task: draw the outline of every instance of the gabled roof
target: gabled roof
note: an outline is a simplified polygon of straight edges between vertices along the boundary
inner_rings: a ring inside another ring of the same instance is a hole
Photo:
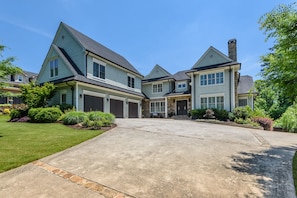
[[[242,94],[255,93],[255,90],[253,90],[254,86],[253,78],[252,77],[248,75],[243,75],[245,76],[240,76],[239,81],[238,87],[237,90],[238,94]]]
[[[152,81],[165,79],[172,78],[172,74],[171,74],[162,67],[159,65],[157,63],[148,75],[144,77],[143,81]]]
[[[124,68],[137,74],[142,76],[137,69],[133,66],[122,56],[106,47],[94,40],[85,35],[66,24],[62,22],[61,23],[60,25],[65,27],[72,35],[82,46],[86,50],[95,54],[101,57],[102,58],[114,63],[119,66]]]
[[[187,72],[190,70],[183,70],[185,71],[180,71],[176,73],[172,76],[176,81],[187,80],[191,79],[190,78],[186,73]]]
[[[228,63],[234,62],[234,61],[224,54],[212,46],[211,45],[208,49],[200,58],[193,66],[192,69],[196,69],[205,67],[213,65],[220,65]]]

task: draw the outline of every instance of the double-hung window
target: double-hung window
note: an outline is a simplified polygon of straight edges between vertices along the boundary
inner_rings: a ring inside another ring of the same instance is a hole
[[[155,101],[157,102],[152,102],[150,103],[150,107],[151,113],[164,113],[165,111],[165,102],[161,101]]]
[[[50,61],[50,77],[53,77],[58,76],[58,59],[53,59],[55,60]]]
[[[102,79],[105,79],[105,66],[102,65],[95,62],[93,64],[93,76],[98,77]]]
[[[209,97],[203,97],[200,99],[200,103],[201,109],[214,108],[220,109],[224,109],[224,96],[211,96]]]
[[[159,84],[153,84],[153,93],[162,93],[163,91],[163,84],[161,83]]]
[[[223,84],[224,82],[224,73],[222,72],[216,72],[218,73],[213,73],[200,75],[200,86],[212,85],[219,84]]]
[[[128,87],[135,88],[135,78],[134,78],[130,76],[129,75],[127,81],[128,79],[128,84],[127,82],[128,86]]]

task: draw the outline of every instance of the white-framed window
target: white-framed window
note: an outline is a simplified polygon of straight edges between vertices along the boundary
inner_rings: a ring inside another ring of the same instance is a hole
[[[161,83],[157,84],[153,84],[152,87],[152,92],[155,93],[162,93],[163,91],[163,84]]]
[[[53,59],[55,60],[51,60],[50,63],[50,77],[53,77],[58,76],[58,59]]]
[[[135,78],[131,76],[128,76],[127,79],[127,83],[128,87],[135,88]]]
[[[98,77],[102,79],[105,79],[105,66],[97,63],[95,61],[93,64],[93,76]]]
[[[186,83],[184,82],[180,83],[178,83],[177,86],[178,89],[182,89],[186,88]]]
[[[18,82],[23,82],[23,76],[22,75],[18,75]]]
[[[210,96],[208,97],[201,97],[200,99],[200,103],[201,109],[214,108],[220,109],[224,109],[224,96]]]
[[[219,84],[223,84],[224,82],[224,73],[222,72],[216,72],[218,73],[213,73],[200,75],[200,86],[212,85]]]
[[[150,105],[150,109],[151,113],[164,113],[165,111],[165,102],[163,101],[157,101],[155,102],[151,102]]]
[[[239,103],[238,102],[239,107],[242,107],[247,106],[247,98],[242,98],[244,99],[239,99],[238,101]]]

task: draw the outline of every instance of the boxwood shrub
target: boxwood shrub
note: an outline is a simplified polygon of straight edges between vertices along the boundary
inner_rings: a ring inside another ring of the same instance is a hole
[[[55,122],[61,117],[62,113],[60,109],[56,107],[50,107],[46,108],[31,108],[28,113],[28,117],[30,117],[31,121],[31,122],[46,123],[50,123]]]

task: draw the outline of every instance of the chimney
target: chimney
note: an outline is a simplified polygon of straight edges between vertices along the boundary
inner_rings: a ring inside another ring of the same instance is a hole
[[[228,54],[229,58],[233,60],[233,61],[237,61],[237,46],[236,42],[237,43],[236,39],[230,39],[228,42]]]

